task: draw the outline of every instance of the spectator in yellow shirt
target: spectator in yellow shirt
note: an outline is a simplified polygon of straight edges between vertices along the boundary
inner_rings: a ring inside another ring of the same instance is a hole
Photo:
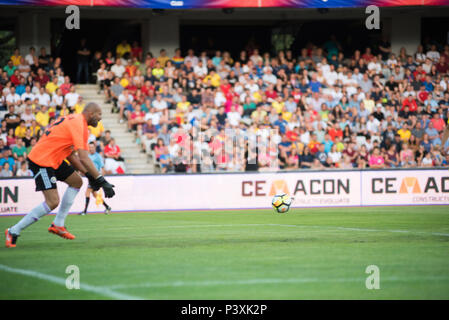
[[[177,109],[178,109],[183,113],[187,112],[189,108],[191,102],[187,101],[187,98],[184,94],[181,101],[177,103]]]
[[[160,56],[156,59],[160,64],[161,67],[164,68],[166,64],[170,59],[166,54],[166,50],[165,49],[161,49],[160,52]]]
[[[158,79],[162,78],[163,77],[165,72],[163,68],[161,67],[161,63],[158,61],[155,66],[152,70],[152,75]]]
[[[277,114],[281,113],[283,111],[285,103],[282,101],[282,97],[277,97],[277,99],[276,100],[272,102],[272,106],[276,111]]]
[[[29,128],[31,133],[31,136],[34,137],[39,136],[39,133],[41,129],[36,120],[32,120],[31,125]]]
[[[211,70],[209,74],[203,79],[203,83],[207,83],[206,84],[210,81],[210,84],[215,87],[221,86],[220,85],[221,77],[213,70]]]
[[[42,105],[40,111],[37,112],[36,117],[36,121],[38,125],[44,128],[47,126],[48,126],[50,119],[49,110],[48,112],[48,107],[44,105]]]
[[[120,59],[122,57],[127,53],[131,53],[131,46],[126,42],[128,41],[124,40],[119,44],[117,45],[116,49],[116,53]]]
[[[58,114],[59,117],[65,116],[69,114],[70,114],[70,110],[65,103],[64,105],[63,103],[62,108],[59,112],[59,116]]]
[[[124,88],[128,87],[128,86],[130,83],[129,79],[129,75],[126,73],[125,73],[123,78],[120,81],[120,85]]]
[[[53,94],[58,88],[58,79],[57,77],[53,77],[52,81],[47,82],[46,87],[45,87],[48,94],[53,95]]]
[[[404,142],[406,142],[410,139],[411,135],[411,131],[408,128],[408,127],[407,123],[404,123],[401,129],[398,130],[397,133],[398,134],[400,135],[400,139]]]
[[[21,58],[22,58],[20,54],[20,52],[18,48],[15,48],[14,53],[11,57],[10,59],[13,63],[14,66],[19,66],[21,63]]]
[[[15,137],[18,138],[23,138],[27,135],[26,134],[27,129],[26,124],[24,120],[20,120],[19,125],[16,127],[15,132]]]

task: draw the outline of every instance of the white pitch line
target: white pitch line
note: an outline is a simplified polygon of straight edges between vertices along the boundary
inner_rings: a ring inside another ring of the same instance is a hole
[[[22,275],[31,277],[61,285],[65,287],[66,283],[66,279],[64,278],[49,275],[32,270],[30,270],[15,268],[0,264],[0,270],[8,272]],[[123,300],[143,300],[143,298],[135,296],[125,294],[117,292],[109,288],[95,286],[84,283],[80,283],[80,290],[82,290],[94,293],[114,299]]]
[[[155,226],[146,226],[145,229],[165,229],[200,228],[207,227],[205,228],[220,227],[234,227],[257,226],[266,226],[264,227],[273,226],[284,227],[303,228],[324,229],[349,231],[364,232],[380,232],[403,233],[429,235],[449,237],[449,233],[419,231],[405,230],[377,229],[359,228],[351,227],[329,226],[303,225],[277,224],[206,224],[202,225],[177,225]],[[131,226],[125,227],[115,227],[103,229],[106,231],[117,230],[132,230],[137,227]],[[77,231],[98,231],[98,229],[80,229]],[[31,230],[26,232],[34,233],[43,231]]]
[[[313,283],[336,283],[359,282],[364,284],[367,278],[336,278],[332,279],[308,278],[268,279],[259,279],[227,280],[215,280],[193,281],[154,282],[150,282],[135,284],[121,284],[109,286],[106,288],[113,289],[146,288],[163,287],[196,287],[213,286],[248,285],[271,284],[279,284],[283,283],[290,284]],[[381,281],[391,282],[398,281],[408,282],[413,281],[436,281],[449,280],[449,277],[424,277],[414,278],[382,277]]]
[[[350,227],[328,226],[324,226],[302,225],[296,225],[276,224],[271,224],[269,225],[276,226],[289,227],[308,228],[306,227],[315,228],[331,229],[348,231],[367,232],[382,232],[401,233],[420,234],[425,235],[429,235],[442,236],[449,237],[449,233],[431,232],[420,231],[402,230],[380,229],[374,229],[360,228]]]

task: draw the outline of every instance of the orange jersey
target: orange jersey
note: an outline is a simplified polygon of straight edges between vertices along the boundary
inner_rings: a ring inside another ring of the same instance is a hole
[[[42,167],[50,167],[57,169],[66,158],[75,150],[81,149],[88,150],[88,140],[89,134],[87,122],[82,114],[72,114],[60,118],[49,128],[47,129],[38,142],[32,149],[28,156],[31,161]]]

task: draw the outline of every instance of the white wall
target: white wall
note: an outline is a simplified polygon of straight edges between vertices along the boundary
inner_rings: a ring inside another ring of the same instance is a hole
[[[144,23],[142,29],[142,38],[143,44],[147,46],[144,48],[144,52],[151,51],[154,57],[158,57],[161,49],[165,49],[167,52],[167,56],[172,57],[174,54],[175,49],[179,48],[180,44],[180,39],[179,32],[180,34],[179,17],[176,15],[165,15],[161,16],[154,16]]]
[[[391,36],[392,52],[398,54],[401,48],[401,47],[405,47],[407,54],[413,54],[416,52],[417,48],[421,41],[421,16],[417,14],[412,14],[405,13],[401,14],[398,14],[392,17],[391,28]]]
[[[50,27],[50,15],[46,12],[25,12],[18,15],[17,32],[17,44],[22,55],[28,54],[29,50],[29,47],[34,46],[36,49],[36,55],[39,55],[41,47],[45,47],[48,53],[50,53],[50,42],[51,38]]]

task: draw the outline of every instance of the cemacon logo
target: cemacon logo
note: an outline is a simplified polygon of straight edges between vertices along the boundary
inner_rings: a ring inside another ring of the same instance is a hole
[[[415,177],[407,177],[401,178],[393,177],[381,178],[383,177],[376,178],[372,178],[371,183],[371,192],[374,194],[424,194],[429,192],[440,193],[449,193],[449,177],[444,176],[440,178],[431,176],[429,177],[423,177],[426,179]]]
[[[329,178],[325,179],[298,179],[289,183],[283,179],[279,179],[271,181],[269,180],[242,181],[241,188],[241,195],[244,197],[250,197],[254,196],[258,197],[269,196],[273,196],[280,193],[284,193],[290,195],[294,195],[298,194],[303,195],[331,195],[350,194],[350,179],[345,178],[341,179],[335,178]]]
[[[402,181],[399,191],[399,193],[420,193],[422,192],[417,178],[415,177],[405,177],[407,178],[403,178]]]

